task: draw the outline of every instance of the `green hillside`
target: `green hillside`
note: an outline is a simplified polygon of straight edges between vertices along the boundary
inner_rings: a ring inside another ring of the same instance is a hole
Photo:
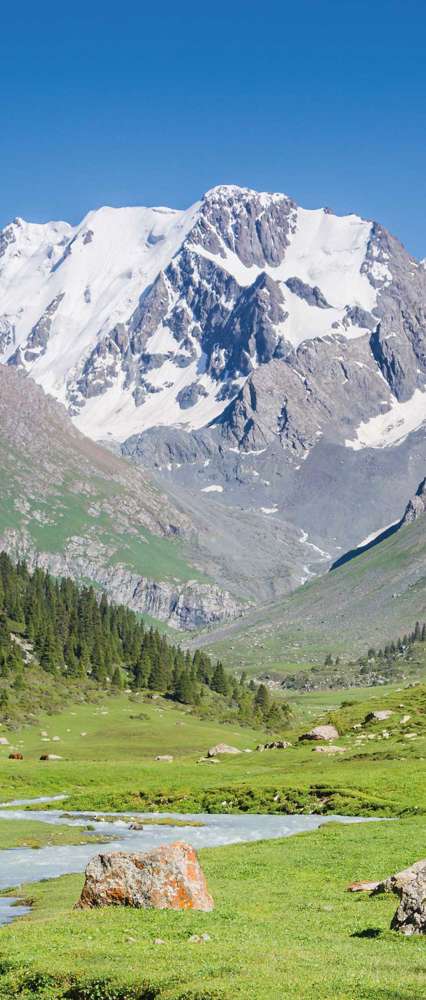
[[[372,646],[378,648],[412,630],[416,621],[426,619],[426,518],[420,518],[413,523],[406,525],[385,540],[323,576],[313,580],[278,602],[250,611],[233,624],[199,636],[196,642],[223,658],[227,664],[260,673],[267,669],[291,673],[299,664],[322,663],[328,653],[349,660],[365,653]]]
[[[80,580],[88,580],[107,589],[115,597],[129,603],[139,578],[180,586],[187,582],[206,579],[185,555],[185,539],[191,526],[142,471],[81,435],[73,426],[64,409],[21,373],[0,365],[0,545],[14,555],[23,555],[48,567],[59,575],[67,573]]]

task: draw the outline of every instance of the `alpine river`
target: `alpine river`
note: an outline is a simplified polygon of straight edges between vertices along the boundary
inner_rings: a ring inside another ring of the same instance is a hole
[[[154,822],[140,830],[129,830],[129,813],[108,813],[108,819],[96,818],[99,813],[64,812],[64,808],[44,810],[30,810],[30,805],[64,800],[67,796],[57,796],[51,799],[16,800],[10,803],[0,803],[0,823],[11,819],[32,820],[52,824],[86,827],[89,821],[95,836],[100,834],[112,839],[106,844],[92,843],[46,847],[39,849],[21,847],[0,851],[0,889],[12,888],[23,884],[57,877],[65,874],[82,872],[92,856],[98,853],[118,850],[141,851],[178,840],[184,840],[198,848],[284,837],[318,828],[323,823],[335,821],[344,823],[365,822],[365,819],[339,816],[299,815],[135,813],[131,816],[143,823],[144,818]],[[13,896],[0,898],[0,924],[7,923],[28,911],[28,907],[16,905],[16,900]],[[154,821],[167,818],[202,824],[198,826],[164,826]]]

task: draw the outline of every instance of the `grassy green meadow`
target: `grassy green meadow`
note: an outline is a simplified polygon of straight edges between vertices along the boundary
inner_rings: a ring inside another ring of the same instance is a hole
[[[73,909],[82,887],[81,874],[13,889],[13,894],[32,902],[31,914],[0,930],[0,997],[45,1000],[309,1000],[314,995],[320,1000],[424,1000],[426,953],[423,938],[406,938],[388,929],[397,904],[394,897],[346,893],[351,880],[381,878],[426,855],[426,688],[419,685],[293,695],[292,715],[285,734],[292,742],[290,749],[255,752],[255,746],[269,737],[254,729],[204,720],[166,699],[132,695],[106,696],[97,704],[76,705],[57,715],[44,715],[34,724],[8,733],[8,740],[25,755],[23,761],[8,760],[9,747],[0,747],[0,800],[66,793],[63,808],[110,810],[301,812],[389,817],[391,822],[324,826],[317,831],[284,839],[203,850],[199,854],[216,904],[213,913],[150,911],[116,908],[80,912]],[[0,847],[33,842],[50,842],[81,842],[87,834],[68,828],[62,827],[2,820]],[[311,743],[299,743],[298,736],[318,721],[334,721],[341,735],[336,742],[345,752],[334,757],[315,752]],[[210,745],[223,741],[254,752],[221,758],[218,764],[197,763]],[[386,722],[364,722],[367,712],[386,707],[393,713]],[[57,752],[63,760],[40,762],[42,752]],[[160,752],[174,755],[171,764],[154,760]],[[208,941],[192,942],[190,937],[207,933]]]
[[[54,1000],[64,997],[76,1000],[151,1000],[309,1000],[313,995],[320,1000],[424,1000],[426,957],[424,939],[406,938],[388,929],[396,904],[395,897],[347,894],[346,885],[356,878],[380,878],[424,855],[426,848],[426,823],[412,818],[392,823],[340,826],[334,823],[315,832],[276,841],[205,850],[199,853],[216,906],[212,913],[153,911],[112,908],[96,911],[73,911],[82,886],[82,876],[67,876],[55,881],[21,888],[23,896],[34,903],[31,915],[2,930],[0,937],[0,996]],[[191,943],[190,936],[208,933],[210,941]]]

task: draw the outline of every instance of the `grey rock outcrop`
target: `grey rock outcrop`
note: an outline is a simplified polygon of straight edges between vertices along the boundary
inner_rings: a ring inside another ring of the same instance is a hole
[[[421,482],[415,494],[408,503],[402,519],[401,524],[412,523],[424,514],[426,509],[426,477]]]
[[[207,753],[207,758],[212,758],[216,757],[220,755],[234,755],[242,753],[238,748],[224,743],[220,743],[210,748]]]
[[[315,727],[311,730],[300,737],[300,740],[331,741],[339,737],[339,733],[336,727],[330,724],[323,724]]]
[[[378,893],[383,892],[392,892],[400,897],[400,903],[391,923],[391,928],[409,936],[413,935],[426,934],[426,860],[421,860],[404,870],[391,876],[379,883],[374,891]]]

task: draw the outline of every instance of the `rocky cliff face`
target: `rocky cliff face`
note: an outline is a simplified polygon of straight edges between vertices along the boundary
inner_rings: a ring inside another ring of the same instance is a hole
[[[424,514],[426,510],[426,477],[421,482],[414,496],[408,502],[401,524],[410,523],[416,520]]]

